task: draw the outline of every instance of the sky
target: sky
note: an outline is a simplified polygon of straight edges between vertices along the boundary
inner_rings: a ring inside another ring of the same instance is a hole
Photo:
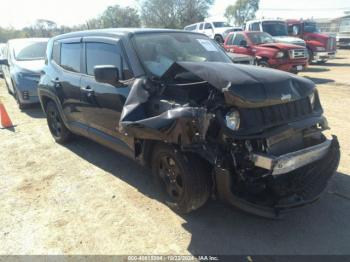
[[[0,26],[5,27],[12,26],[16,28],[20,28],[31,25],[37,19],[46,19],[54,21],[60,25],[66,25],[70,26],[84,23],[85,21],[102,13],[107,6],[117,4],[123,6],[138,7],[137,0],[44,0],[2,0],[0,14]],[[260,0],[260,9],[257,14],[258,17],[273,18],[279,17],[282,18],[333,18],[343,15],[345,10],[350,10],[350,0]],[[210,17],[222,18],[226,8],[230,4],[235,3],[235,0],[216,0],[210,11]]]

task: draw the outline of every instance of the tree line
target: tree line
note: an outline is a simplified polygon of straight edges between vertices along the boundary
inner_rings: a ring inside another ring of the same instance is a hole
[[[4,28],[0,27],[0,43],[5,42],[9,39],[31,37],[51,37],[56,35],[74,31],[105,28],[138,27],[165,28],[182,29],[187,25],[202,21],[208,16],[209,9],[211,8],[215,0],[138,0],[140,6],[138,9],[130,7],[123,7],[116,5],[107,7],[104,12],[100,15],[87,21],[83,24],[74,26],[59,26],[53,21],[42,19],[36,20],[34,24],[19,30],[14,28]],[[237,0],[235,4],[228,6],[224,15],[230,21],[237,25],[241,25],[246,21],[255,17],[255,13],[259,7],[259,0]]]

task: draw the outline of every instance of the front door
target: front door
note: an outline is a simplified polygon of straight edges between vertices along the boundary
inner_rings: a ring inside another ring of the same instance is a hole
[[[92,37],[90,38],[84,38],[84,57],[85,73],[82,77],[80,87],[82,104],[84,105],[82,110],[84,119],[89,123],[89,134],[109,135],[122,140],[125,139],[125,135],[119,132],[119,123],[123,107],[130,90],[129,85],[124,82],[127,78],[131,78],[130,71],[125,59],[124,60],[121,47],[118,41],[105,39],[101,40]],[[109,84],[101,83],[96,82],[94,76],[94,67],[99,65],[111,65],[116,66],[119,70],[121,82],[116,87]]]

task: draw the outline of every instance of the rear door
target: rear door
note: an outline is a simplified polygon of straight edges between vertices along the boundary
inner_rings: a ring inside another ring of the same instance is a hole
[[[53,66],[55,69],[51,76],[53,85],[61,101],[62,108],[66,118],[71,126],[87,130],[87,124],[82,114],[82,104],[80,98],[80,87],[82,67],[82,43],[81,38],[74,38],[72,39],[67,39],[54,43],[54,50],[56,50],[55,56]]]
[[[81,83],[81,99],[84,103],[83,112],[84,118],[89,124],[89,131],[90,135],[107,135],[122,139],[125,136],[121,136],[118,129],[122,110],[130,90],[127,83],[123,84],[123,80],[127,80],[133,78],[131,71],[123,53],[121,43],[116,39],[105,39],[90,37],[83,38],[84,46],[84,74]],[[121,81],[118,86],[96,82],[94,76],[94,67],[99,65],[112,65],[118,67]]]
[[[233,37],[232,47],[234,51],[234,53],[249,55],[250,55],[249,51],[247,47],[241,45],[242,41],[248,41],[242,33],[236,33],[234,39]]]

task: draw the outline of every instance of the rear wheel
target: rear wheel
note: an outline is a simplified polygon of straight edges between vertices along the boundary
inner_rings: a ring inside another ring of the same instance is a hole
[[[57,143],[63,144],[69,142],[71,139],[73,135],[68,129],[65,125],[61,117],[58,109],[55,103],[51,101],[49,101],[46,106],[46,108],[47,122],[51,133]]]
[[[160,185],[166,197],[166,204],[175,211],[179,213],[188,213],[204,205],[210,196],[211,188],[210,165],[193,154],[185,154],[168,145],[159,145],[153,150],[152,164],[152,168],[157,184]]]
[[[224,42],[224,40],[222,36],[220,35],[215,35],[214,40],[220,44],[223,44]]]

